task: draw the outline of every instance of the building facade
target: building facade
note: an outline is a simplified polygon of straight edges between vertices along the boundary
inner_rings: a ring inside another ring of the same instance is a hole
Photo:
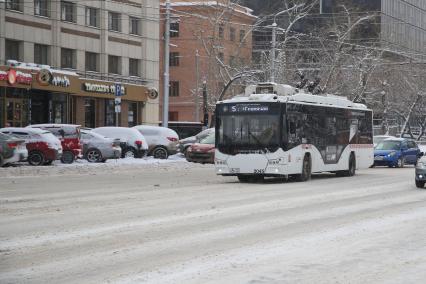
[[[122,94],[121,111],[118,117],[118,125],[129,126],[142,123],[157,124],[159,107],[157,93],[159,82],[159,0],[145,0],[125,1],[121,0],[67,1],[41,0],[28,1],[20,0],[7,0],[0,4],[0,125],[24,126],[31,123],[76,123],[88,127],[97,127],[107,125],[116,125],[114,96],[117,85]]]
[[[207,102],[210,114],[217,97],[223,87],[224,81],[221,77],[219,66],[223,64],[227,70],[233,72],[239,68],[251,65],[252,49],[252,39],[251,30],[256,17],[251,14],[251,10],[246,7],[240,6],[226,0],[218,1],[173,1],[171,3],[172,13],[170,54],[169,121],[188,121],[199,122],[203,120],[203,114],[204,102]],[[205,82],[208,97],[203,98],[202,91]],[[162,61],[161,65],[160,80],[163,80],[164,67]],[[164,22],[161,22],[161,33],[164,34]],[[162,98],[163,90],[161,83],[159,92]],[[164,53],[164,41],[160,52]]]

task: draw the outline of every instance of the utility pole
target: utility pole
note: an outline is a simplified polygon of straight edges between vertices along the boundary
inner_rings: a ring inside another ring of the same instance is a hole
[[[203,114],[204,112],[203,123],[204,127],[207,127],[208,125],[208,118],[209,118],[208,114],[207,97],[207,83],[204,79],[203,84]]]
[[[164,77],[163,100],[163,120],[162,127],[168,127],[168,123],[169,117],[168,118],[169,108],[169,88],[170,80],[169,76],[170,52],[170,0],[166,0],[166,16],[165,23],[164,46]]]
[[[197,48],[195,57],[196,63],[196,82],[195,101],[195,121],[198,122],[200,121],[199,101],[199,53]]]
[[[275,19],[274,17],[274,22],[272,25],[272,45],[270,63],[271,67],[270,65],[271,70],[270,79],[271,82],[275,82],[275,68],[276,50],[276,36],[277,22],[276,24]]]

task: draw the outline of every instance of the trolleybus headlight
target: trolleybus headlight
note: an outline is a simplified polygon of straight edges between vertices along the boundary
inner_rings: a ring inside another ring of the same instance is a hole
[[[271,165],[278,165],[280,163],[281,159],[270,159],[269,161],[268,159],[268,164]]]
[[[215,158],[215,161],[216,165],[227,165],[226,160],[223,160]]]

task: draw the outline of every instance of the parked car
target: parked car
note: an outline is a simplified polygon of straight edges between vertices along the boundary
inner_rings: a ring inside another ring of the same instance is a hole
[[[118,139],[107,138],[102,135],[92,131],[84,129],[81,129],[81,142],[83,145],[83,157],[89,162],[104,162],[108,159],[117,159],[121,157],[122,150],[120,146],[120,140]]]
[[[419,158],[416,166],[415,175],[415,183],[418,188],[424,188],[426,181],[426,155],[423,151],[419,154]]]
[[[403,138],[389,138],[377,144],[374,151],[374,166],[382,166],[397,167],[399,168],[404,167],[405,164],[416,164],[418,155],[419,155],[420,151],[417,145],[414,141]]]
[[[178,145],[179,137],[177,133],[173,129],[157,126],[140,125],[132,128],[137,129],[145,138],[148,144],[148,154],[160,159],[167,159],[169,155],[177,154],[178,150]]]
[[[378,143],[379,143],[385,140],[386,139],[392,138],[396,138],[397,137],[386,135],[375,135],[377,136],[373,136],[373,141],[374,147],[376,147]]]
[[[215,145],[215,134],[213,133],[203,139],[197,143],[192,144],[187,150],[187,154],[186,157],[187,161],[191,162],[206,163],[214,163]]]
[[[82,146],[80,142],[80,125],[64,124],[37,124],[26,126],[29,128],[38,128],[49,131],[59,139],[61,143],[63,150],[61,161],[62,163],[69,164],[73,163],[77,158],[82,158]]]
[[[3,166],[9,164],[26,160],[28,156],[28,152],[26,148],[24,140],[16,138],[12,136],[0,133],[0,166]]]
[[[120,146],[122,150],[121,157],[129,157],[140,158],[144,157],[147,153],[148,149],[148,145],[143,135],[137,130],[133,128],[117,127],[100,127],[92,130],[94,132],[109,138],[120,139]]]
[[[209,135],[213,133],[214,133],[215,129],[214,128],[210,128],[202,131],[196,135],[194,136],[188,137],[179,141],[179,148],[180,152],[186,155],[186,152],[189,146],[193,145],[192,144],[200,142],[201,140],[205,138]]]
[[[48,131],[36,128],[11,128],[4,128],[0,129],[0,132],[6,134],[13,136],[17,138],[25,140],[26,148],[28,152],[28,156],[27,160],[30,165],[38,166],[41,165],[50,165],[53,161],[61,158],[62,154],[62,150],[61,141],[50,132]]]

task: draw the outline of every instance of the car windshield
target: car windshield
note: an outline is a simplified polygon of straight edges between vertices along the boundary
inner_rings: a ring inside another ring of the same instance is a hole
[[[211,135],[210,135],[200,141],[200,144],[209,144],[214,145],[215,143],[215,135],[213,134]]]
[[[399,141],[382,141],[376,146],[376,150],[399,150],[401,146],[401,142]]]
[[[374,137],[373,138],[373,143],[376,144],[377,144],[383,141],[388,138],[391,138],[387,136],[376,136]]]

